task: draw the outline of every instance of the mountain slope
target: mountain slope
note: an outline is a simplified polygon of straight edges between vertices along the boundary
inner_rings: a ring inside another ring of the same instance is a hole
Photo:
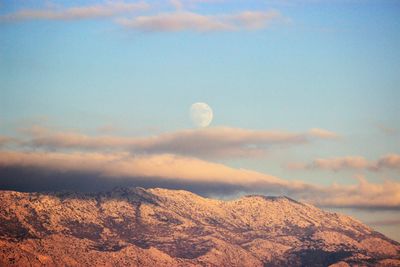
[[[350,217],[334,213],[328,213],[310,205],[301,203],[285,197],[247,196],[233,201],[224,201],[204,198],[186,191],[161,189],[119,188],[110,192],[91,194],[63,193],[23,193],[8,191],[0,191],[0,266],[52,265],[87,266],[240,266],[327,266],[333,264],[344,266],[356,264],[390,266],[400,266],[400,247],[398,243],[389,239]]]

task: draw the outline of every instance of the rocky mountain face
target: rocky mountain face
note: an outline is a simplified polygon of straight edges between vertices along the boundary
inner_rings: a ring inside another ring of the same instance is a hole
[[[350,217],[334,213],[329,213],[307,204],[301,203],[286,197],[247,196],[236,200],[224,201],[204,198],[189,192],[163,189],[119,188],[107,193],[22,193],[10,191],[0,191],[0,266],[196,266],[366,266],[400,266],[400,245]]]

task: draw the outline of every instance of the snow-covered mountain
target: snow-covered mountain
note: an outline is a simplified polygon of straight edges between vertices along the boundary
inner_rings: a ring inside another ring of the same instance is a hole
[[[284,197],[247,196],[236,200],[226,201],[204,198],[187,191],[162,189],[121,188],[104,193],[24,193],[9,191],[0,191],[0,266],[172,266],[346,266],[350,265],[375,266],[400,266],[400,245],[356,220],[344,215],[326,212],[313,206]]]

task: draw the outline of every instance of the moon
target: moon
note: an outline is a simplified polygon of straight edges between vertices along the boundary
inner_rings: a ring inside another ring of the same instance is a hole
[[[207,127],[211,122],[213,118],[213,112],[211,108],[208,104],[202,102],[198,102],[193,104],[192,104],[190,108],[190,116],[192,121],[196,127]]]

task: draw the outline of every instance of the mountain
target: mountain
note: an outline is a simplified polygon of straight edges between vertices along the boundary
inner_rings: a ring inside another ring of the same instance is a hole
[[[286,197],[268,197],[257,195],[246,196],[239,199],[226,201],[204,198],[187,191],[162,189],[120,188],[108,192],[100,193],[25,193],[10,191],[0,191],[0,266],[189,266],[359,266],[400,266],[400,245],[356,220],[340,214],[327,212],[308,204],[298,202]]]

